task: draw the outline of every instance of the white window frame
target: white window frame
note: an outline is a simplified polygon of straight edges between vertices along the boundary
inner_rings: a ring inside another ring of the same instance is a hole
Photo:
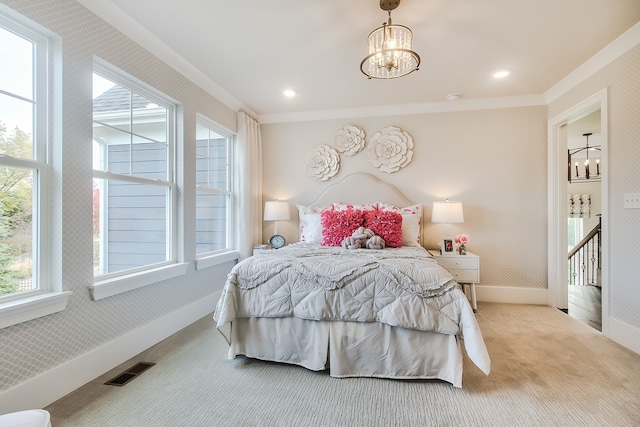
[[[34,126],[32,140],[34,147],[34,159],[21,159],[3,156],[0,162],[2,166],[13,166],[32,169],[34,174],[33,191],[33,241],[32,245],[33,281],[37,284],[35,290],[0,297],[0,329],[65,310],[72,291],[62,291],[62,282],[52,279],[50,260],[51,231],[45,219],[49,217],[51,188],[50,169],[50,148],[54,134],[53,129],[55,125],[52,119],[54,105],[58,108],[60,100],[53,97],[54,78],[53,64],[60,59],[61,42],[60,38],[47,29],[0,4],[0,26],[32,42],[35,47],[33,79]],[[60,76],[55,76],[55,82],[59,84]]]
[[[223,194],[228,196],[226,232],[227,243],[224,249],[208,252],[196,255],[196,269],[199,270],[211,267],[229,261],[237,260],[239,255],[237,249],[234,245],[237,240],[232,232],[235,230],[236,218],[236,198],[234,193],[236,176],[235,157],[235,134],[202,114],[198,113],[196,116],[196,124],[204,127],[226,138],[228,142],[227,160],[228,164],[227,173],[227,189],[219,189],[206,186],[196,185],[195,192],[205,192],[213,194]]]
[[[109,179],[169,187],[169,199],[167,203],[167,240],[168,257],[167,261],[132,269],[94,276],[94,282],[90,287],[92,298],[98,300],[180,276],[186,274],[188,263],[179,261],[177,239],[177,175],[175,171],[176,161],[176,150],[178,146],[177,126],[179,103],[166,95],[101,59],[95,57],[93,72],[106,78],[123,87],[154,101],[163,107],[167,108],[169,121],[167,125],[168,151],[167,178],[166,185],[160,183],[156,180],[131,175],[117,174],[106,171],[93,169],[93,178]]]

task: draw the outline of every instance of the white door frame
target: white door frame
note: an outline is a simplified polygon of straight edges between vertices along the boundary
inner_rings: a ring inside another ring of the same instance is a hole
[[[554,117],[548,121],[548,305],[564,309],[568,308],[567,255],[567,222],[565,213],[567,208],[567,165],[568,161],[566,139],[561,137],[561,128],[571,121],[599,107],[601,111],[601,179],[602,201],[602,227],[601,231],[602,257],[602,333],[608,336],[609,300],[609,262],[608,167],[608,93],[606,88]]]

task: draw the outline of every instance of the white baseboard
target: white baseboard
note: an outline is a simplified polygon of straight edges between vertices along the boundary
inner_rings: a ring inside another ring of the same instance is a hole
[[[507,287],[489,286],[476,285],[476,295],[478,301],[520,304],[548,305],[548,289]]]
[[[30,409],[43,408],[108,371],[198,320],[211,313],[214,309],[221,291],[210,295],[113,340],[78,357],[0,393],[0,414]]]
[[[607,337],[640,355],[640,329],[614,318],[609,318],[609,324]]]

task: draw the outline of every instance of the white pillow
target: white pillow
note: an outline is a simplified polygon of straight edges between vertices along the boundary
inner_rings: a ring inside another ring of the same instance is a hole
[[[418,204],[402,208],[392,205],[385,204],[381,202],[377,203],[379,210],[384,210],[396,212],[402,214],[402,242],[403,246],[421,246],[421,236],[420,236],[422,213],[422,205]]]
[[[332,211],[340,211],[352,209],[357,210],[374,210],[378,209],[378,203],[368,204],[355,204],[337,203],[333,202],[332,205]]]
[[[302,242],[314,244],[320,244],[322,240],[321,212],[326,209],[331,209],[331,206],[311,206],[297,205],[299,216],[299,241]]]

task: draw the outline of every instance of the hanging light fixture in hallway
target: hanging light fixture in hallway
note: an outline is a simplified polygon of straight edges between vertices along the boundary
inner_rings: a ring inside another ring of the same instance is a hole
[[[599,156],[596,158],[589,158],[589,152],[601,151],[601,145],[591,146],[589,144],[589,137],[593,133],[585,133],[582,135],[586,137],[586,145],[583,147],[568,149],[568,181],[571,182],[601,181],[600,160]],[[583,161],[580,155],[580,161],[576,161],[576,156],[583,151],[586,153],[586,158],[582,164],[579,162]],[[594,163],[589,162],[594,159]]]

